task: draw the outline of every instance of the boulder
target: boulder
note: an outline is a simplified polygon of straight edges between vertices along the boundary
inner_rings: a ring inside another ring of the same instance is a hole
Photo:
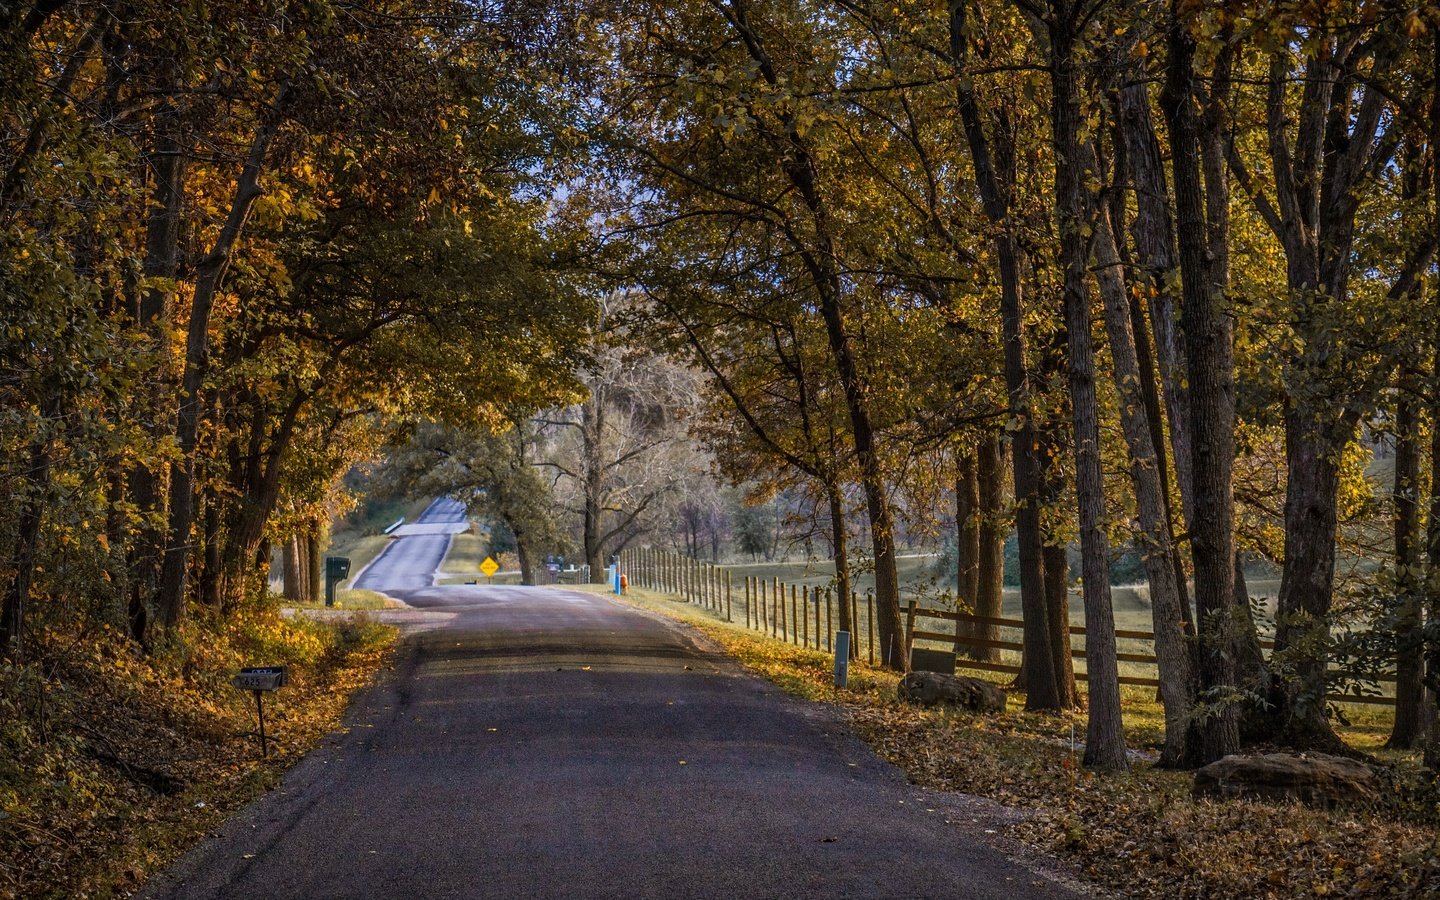
[[[926,706],[941,704],[951,704],[982,712],[1001,712],[1005,709],[1006,695],[1002,689],[989,682],[969,677],[917,671],[905,675],[900,682],[898,692],[901,700]]]
[[[1229,755],[1196,771],[1192,792],[1194,798],[1288,800],[1325,808],[1372,801],[1378,797],[1379,782],[1372,768],[1356,760],[1316,753],[1297,755],[1282,753],[1272,753],[1261,755]]]

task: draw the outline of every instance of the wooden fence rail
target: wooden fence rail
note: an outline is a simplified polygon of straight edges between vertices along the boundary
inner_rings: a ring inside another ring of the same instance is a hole
[[[920,618],[954,621],[958,629],[961,623],[1023,630],[1023,621],[1015,619],[988,617],[953,611],[921,607],[911,601],[907,616],[907,623],[912,623],[907,633],[907,647],[918,641],[943,643],[952,648],[967,647],[999,649],[1018,653],[1023,651],[1023,644],[1017,640],[997,640],[968,635],[925,630],[914,625]],[[1133,652],[1122,650],[1116,654],[1119,661],[1154,667],[1157,663],[1153,648],[1154,632],[1119,629],[1115,631],[1117,639],[1150,643],[1150,652]],[[969,659],[956,652],[953,668],[1019,674],[1019,664]],[[1333,702],[1393,706],[1395,698],[1388,696],[1350,694],[1332,694],[1327,698]],[[1122,675],[1118,678],[1121,684],[1145,687],[1160,687],[1158,677]],[[1085,648],[1072,646],[1070,653],[1073,658],[1084,660],[1086,656]],[[1070,625],[1069,635],[1084,637],[1086,631],[1083,625]],[[1379,682],[1393,684],[1395,679],[1392,674],[1374,679]],[[1273,640],[1260,640],[1261,647],[1273,650]],[[1076,680],[1087,680],[1087,673],[1078,670],[1075,674]]]
[[[852,592],[850,598],[839,598],[832,586],[782,583],[779,579],[736,574],[732,569],[656,548],[638,548],[621,552],[620,569],[631,585],[678,596],[684,601],[704,607],[729,622],[739,622],[749,629],[797,646],[823,651],[833,651],[841,617],[840,604],[847,603],[852,625],[851,654],[854,659],[867,658],[874,664],[876,628],[873,593]]]
[[[790,644],[822,651],[832,651],[842,601],[830,586],[785,584],[777,578],[742,575],[737,579],[732,569],[663,550],[646,547],[622,552],[620,568],[632,585],[678,596],[684,601],[704,607],[730,623],[738,616],[746,628]],[[1024,650],[1020,639],[989,638],[939,631],[921,625],[921,619],[953,622],[957,630],[963,623],[1022,631],[1023,621],[919,606],[912,600],[906,611],[906,647],[912,647],[916,641],[943,644],[950,653],[922,653],[916,658],[943,659],[954,668],[1016,675],[1021,671],[1017,662],[969,659],[953,651],[965,647],[992,649],[1019,655]],[[875,664],[876,628],[873,592],[852,592],[849,602],[852,627],[851,656]],[[1126,647],[1117,652],[1118,661],[1136,666],[1155,667],[1152,631],[1116,629],[1116,638],[1125,642],[1142,642],[1149,647]],[[1394,697],[1335,693],[1328,698],[1334,702],[1394,706]],[[1158,677],[1140,674],[1121,674],[1120,684],[1158,688]],[[1087,658],[1084,646],[1071,646],[1071,657],[1080,660]],[[1070,636],[1083,638],[1087,632],[1083,625],[1070,625]],[[1394,683],[1393,675],[1376,679],[1383,683]],[[1273,641],[1261,640],[1262,648],[1273,649]],[[1076,680],[1087,680],[1085,671],[1075,672]]]

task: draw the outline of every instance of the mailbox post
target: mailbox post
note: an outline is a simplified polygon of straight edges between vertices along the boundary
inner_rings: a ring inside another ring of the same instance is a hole
[[[345,557],[330,556],[325,558],[325,605],[333,608],[335,600],[335,588],[338,583],[348,577],[350,568],[350,559]]]
[[[238,689],[251,691],[255,696],[262,754],[262,758],[268,757],[268,748],[265,731],[263,711],[263,697],[265,693],[277,690],[288,682],[287,675],[284,666],[242,668],[232,679],[232,684]]]

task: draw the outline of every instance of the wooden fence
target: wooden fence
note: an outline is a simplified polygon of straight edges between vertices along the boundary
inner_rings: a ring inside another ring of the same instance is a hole
[[[622,552],[620,569],[634,586],[676,595],[688,602],[703,606],[731,622],[742,622],[748,628],[794,645],[824,651],[833,651],[835,633],[839,629],[841,600],[830,587],[783,583],[777,578],[766,579],[753,576],[736,577],[730,569],[659,549],[641,548]],[[867,658],[873,665],[876,645],[876,625],[873,593],[851,592],[848,602],[852,625],[851,658]]]
[[[742,621],[747,628],[794,645],[825,651],[833,650],[841,600],[830,587],[789,584],[776,579],[742,575],[737,581],[730,569],[663,550],[646,548],[623,551],[620,566],[632,585],[678,596],[685,601],[705,607],[730,622]],[[911,600],[906,611],[906,646],[915,649],[916,642],[940,643],[947,649],[937,657],[932,649],[926,658],[952,660],[954,668],[1018,675],[1023,622],[1015,619],[984,617],[961,612],[923,607]],[[1120,684],[1142,687],[1159,687],[1152,631],[1116,629],[1117,659],[1123,665]],[[853,627],[851,657],[875,664],[876,625],[873,593],[852,593],[848,599]],[[942,631],[924,625],[926,620],[954,622],[954,627],[988,625],[1000,630],[1001,638],[993,639]],[[1394,696],[1330,694],[1332,702],[1394,706]],[[1012,660],[996,661],[965,658],[965,647],[986,648],[1012,655]],[[1084,625],[1070,625],[1071,657],[1084,662]],[[1074,674],[1079,681],[1088,679],[1083,668]],[[1261,647],[1273,650],[1273,641],[1261,640]],[[1378,681],[1393,684],[1394,676],[1384,676]],[[1073,644],[1075,636],[1082,639],[1080,647]]]
[[[1018,654],[1024,650],[1018,632],[1023,631],[1023,622],[1015,619],[986,617],[958,612],[920,607],[912,601],[907,614],[908,640],[944,643],[948,648],[958,650],[966,647],[987,648]],[[1116,629],[1117,659],[1130,671],[1139,667],[1155,670],[1157,662],[1154,652],[1154,634],[1149,631]],[[988,639],[965,634],[927,630],[916,624],[923,619],[953,621],[957,629],[965,624],[994,626],[1011,632],[1013,639]],[[969,659],[961,653],[955,653],[954,668],[1017,674],[1020,670],[1019,663]],[[1394,706],[1394,696],[1351,694],[1332,694],[1327,698],[1333,702]],[[1159,688],[1158,669],[1155,675],[1120,674],[1120,684]],[[1084,647],[1071,645],[1071,657],[1083,661],[1086,655]],[[1085,626],[1071,625],[1069,631],[1072,638],[1086,635]],[[1274,641],[1262,639],[1259,644],[1266,650],[1274,649]],[[1393,684],[1395,680],[1392,674],[1375,679],[1382,683]],[[1085,671],[1076,671],[1076,680],[1087,680]]]

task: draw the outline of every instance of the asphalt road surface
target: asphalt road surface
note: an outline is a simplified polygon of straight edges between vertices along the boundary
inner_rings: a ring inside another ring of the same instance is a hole
[[[410,603],[428,626],[405,637],[395,670],[355,702],[346,731],[298,764],[283,782],[147,886],[150,898],[913,898],[1024,898],[1077,896],[1034,860],[1017,860],[994,842],[1005,812],[974,798],[921,792],[846,731],[835,710],[792,698],[697,643],[683,627],[599,596],[545,588],[416,585],[438,565],[432,542],[419,537],[398,539],[362,581]]]
[[[451,542],[451,534],[437,533],[397,538],[354,579],[352,588],[379,591],[398,596],[396,592],[431,587],[435,581],[434,575],[443,561]],[[417,519],[417,524],[449,524],[465,522],[466,515],[464,504],[448,499],[437,499]]]

